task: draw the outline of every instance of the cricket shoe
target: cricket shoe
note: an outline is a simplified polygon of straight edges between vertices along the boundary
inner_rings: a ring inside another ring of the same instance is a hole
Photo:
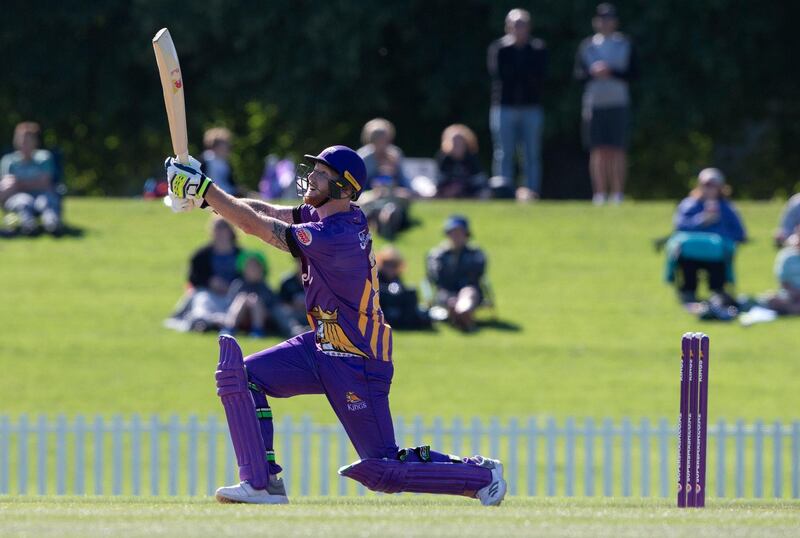
[[[288,504],[289,502],[282,478],[270,478],[269,482],[266,489],[257,489],[252,487],[248,481],[243,481],[236,485],[218,488],[215,496],[218,502],[223,503],[275,504]]]
[[[491,482],[486,486],[477,492],[476,496],[484,506],[499,506],[503,500],[507,490],[507,483],[503,476],[503,464],[498,460],[486,458],[478,455],[473,457],[472,460],[482,467],[489,469],[491,472]]]

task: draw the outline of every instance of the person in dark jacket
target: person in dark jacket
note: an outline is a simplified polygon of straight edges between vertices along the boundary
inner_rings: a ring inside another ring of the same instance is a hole
[[[456,327],[469,332],[475,328],[474,313],[483,300],[481,286],[486,267],[486,258],[482,250],[468,243],[471,236],[468,219],[460,215],[453,215],[445,221],[444,231],[448,238],[442,245],[431,250],[427,258],[427,278],[436,288],[436,303],[448,310],[448,318]]]
[[[488,47],[487,62],[492,84],[490,123],[494,144],[493,176],[501,176],[511,183],[515,183],[515,149],[521,144],[524,149],[524,182],[517,192],[518,198],[528,200],[537,198],[540,192],[541,176],[540,148],[543,122],[542,95],[548,56],[544,40],[530,37],[531,17],[528,11],[521,9],[512,9],[505,18],[506,34]]]
[[[401,254],[395,247],[387,246],[376,253],[376,263],[379,285],[379,298],[382,310],[389,324],[395,329],[427,329],[431,327],[431,320],[426,311],[419,306],[417,290],[411,287],[406,286],[402,279],[405,263]]]
[[[442,134],[441,146],[436,158],[439,175],[437,183],[437,198],[461,198],[474,197],[480,195],[485,186],[486,178],[482,172],[478,156],[478,142],[475,134],[468,126],[461,124],[454,124],[447,127]]]
[[[674,216],[675,233],[686,232],[686,244],[678,249],[677,262],[682,278],[679,282],[679,290],[681,301],[685,304],[695,302],[698,282],[698,273],[701,269],[708,274],[710,288],[713,293],[724,295],[724,288],[727,281],[731,280],[733,255],[736,244],[746,241],[746,231],[735,207],[728,199],[730,191],[725,182],[725,175],[717,168],[706,168],[699,173],[697,186],[679,205]],[[730,245],[721,252],[730,252],[726,255],[715,255],[717,244]],[[701,248],[704,242],[708,242],[708,248]]]

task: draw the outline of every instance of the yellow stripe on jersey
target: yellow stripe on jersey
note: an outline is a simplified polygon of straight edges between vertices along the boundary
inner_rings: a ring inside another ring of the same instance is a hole
[[[389,344],[391,336],[391,326],[385,323],[384,326],[384,331],[382,345],[383,350],[383,354],[382,361],[389,361]]]
[[[365,282],[364,288],[360,302],[359,309],[359,319],[358,326],[361,333],[365,336],[368,322],[367,311],[369,301],[370,293],[373,290],[368,279]]]
[[[378,315],[379,307],[379,295],[377,292],[373,294],[372,309],[373,329],[371,337],[370,346],[374,356],[377,358],[377,346],[378,334],[380,326],[380,319]]]

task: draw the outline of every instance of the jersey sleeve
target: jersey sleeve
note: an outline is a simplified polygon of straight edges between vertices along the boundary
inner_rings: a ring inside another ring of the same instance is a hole
[[[304,257],[323,262],[334,263],[336,258],[334,242],[331,237],[329,232],[318,222],[307,222],[300,224],[295,224],[290,226],[287,232],[287,243],[291,252],[294,257]]]
[[[316,221],[317,220],[314,208],[310,205],[306,204],[302,204],[292,209],[293,219],[294,224],[299,224]]]

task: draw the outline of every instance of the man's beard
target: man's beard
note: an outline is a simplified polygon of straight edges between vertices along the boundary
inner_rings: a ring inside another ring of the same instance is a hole
[[[307,190],[303,197],[304,204],[307,204],[317,208],[325,204],[329,200],[329,196],[323,194],[318,190],[315,189],[310,192]]]

